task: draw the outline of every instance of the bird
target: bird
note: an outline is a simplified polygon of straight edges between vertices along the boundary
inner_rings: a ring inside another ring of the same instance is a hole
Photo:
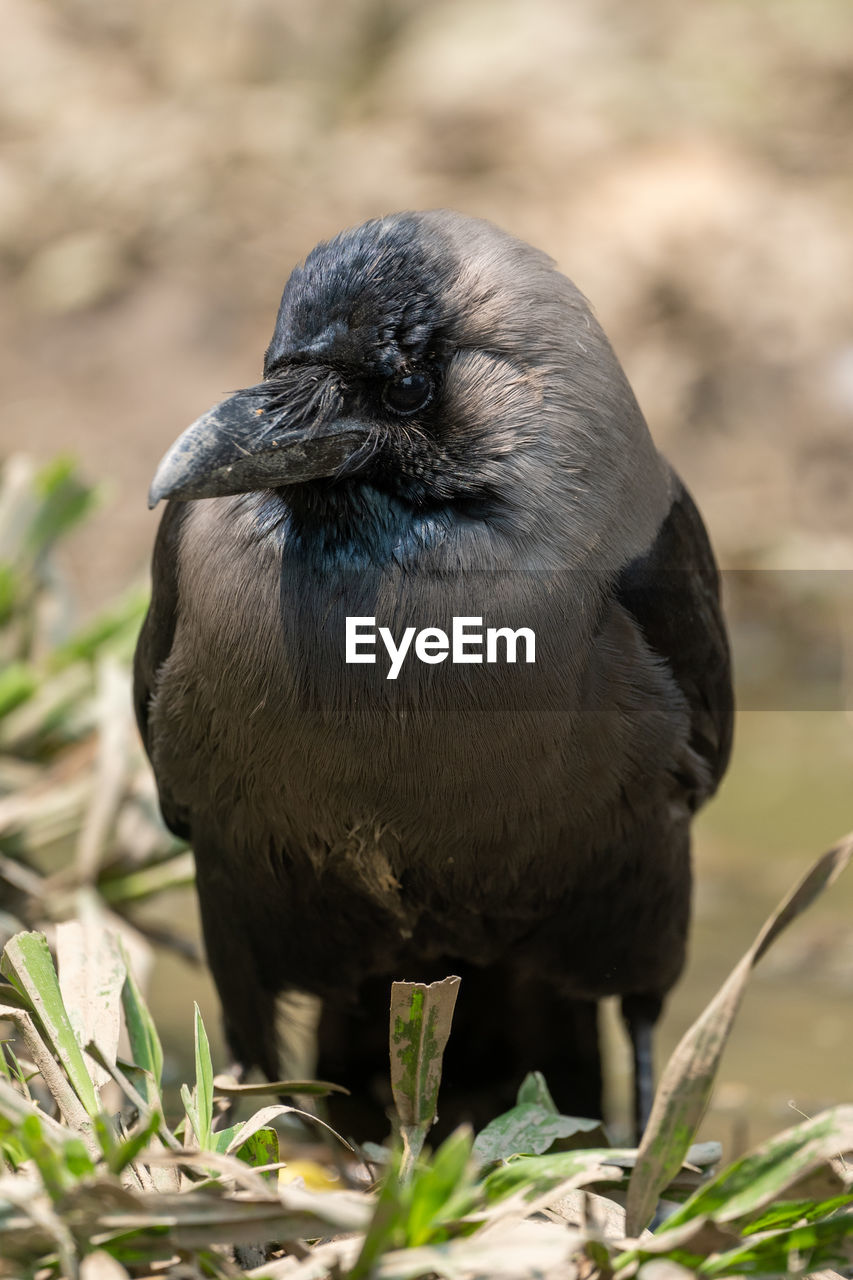
[[[152,555],[152,596],[134,659],[134,704],[168,828],[192,844],[205,949],[221,1003],[226,1041],[238,1069],[278,1081],[292,1036],[287,1010],[303,998],[316,1013],[315,1068],[384,1106],[390,981],[463,978],[439,1096],[441,1120],[483,1123],[511,1103],[526,1072],[541,1069],[562,1112],[602,1116],[599,1002],[616,996],[633,1047],[633,1114],[641,1132],[653,1104],[653,1030],[685,960],[691,905],[691,819],[720,783],[731,752],[733,709],[731,666],[716,560],[692,495],[655,445],[626,375],[585,297],[548,255],[485,220],[438,209],[381,216],[318,244],[286,280],[259,383],[230,395],[187,427],[158,464],[148,506],[167,500]],[[393,679],[376,637],[411,641]],[[493,661],[483,660],[486,628],[495,632]],[[347,627],[360,628],[358,648],[347,651]]]

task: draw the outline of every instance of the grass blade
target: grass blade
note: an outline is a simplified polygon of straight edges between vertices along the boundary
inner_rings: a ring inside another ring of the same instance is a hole
[[[568,1230],[564,1225],[547,1222],[523,1222],[498,1225],[488,1232],[456,1240],[388,1253],[379,1261],[374,1273],[376,1280],[415,1280],[437,1276],[453,1280],[488,1277],[492,1280],[541,1280],[547,1276],[568,1278],[582,1273],[571,1265],[571,1259],[583,1242],[583,1233]]]
[[[35,477],[34,489],[39,499],[39,504],[27,532],[26,547],[35,558],[43,558],[56,541],[82,520],[93,508],[99,499],[96,491],[77,478],[75,461],[69,456],[56,458],[40,470]]]
[[[520,1157],[500,1166],[489,1174],[483,1184],[486,1200],[490,1203],[522,1190],[528,1197],[545,1192],[551,1187],[569,1179],[579,1179],[576,1185],[598,1182],[619,1182],[624,1174],[619,1162],[620,1156],[629,1159],[634,1153],[629,1149],[575,1149],[549,1155]]]
[[[639,1148],[638,1160],[628,1187],[627,1234],[637,1236],[653,1216],[660,1193],[680,1167],[707,1106],[719,1063],[751,972],[775,939],[843,871],[853,854],[853,832],[822,856],[767,920],[756,939],[705,1010],[682,1038],[663,1072],[649,1121]]]
[[[853,1148],[853,1104],[833,1108],[772,1138],[727,1168],[698,1190],[666,1220],[668,1230],[696,1216],[708,1216],[719,1222],[728,1222],[751,1215],[778,1199],[785,1199],[785,1193],[834,1157]]]
[[[853,1212],[831,1217],[821,1222],[808,1223],[768,1234],[760,1239],[749,1241],[735,1249],[713,1255],[697,1267],[697,1275],[722,1278],[736,1275],[783,1275],[813,1273],[819,1268],[842,1267],[847,1275],[853,1258]]]
[[[288,1095],[289,1096],[309,1096],[324,1097],[333,1093],[348,1096],[350,1091],[343,1086],[331,1082],[315,1080],[308,1081],[292,1080],[263,1081],[256,1083],[243,1083],[226,1074],[219,1074],[214,1077],[214,1087],[217,1094],[235,1098]]]
[[[0,673],[0,718],[2,718],[28,699],[35,693],[39,685],[38,675],[30,665],[24,662],[16,661],[7,664]]]
[[[125,948],[120,942],[121,951],[125,966],[125,978],[121,995],[133,1061],[146,1074],[140,1083],[140,1091],[151,1108],[162,1109],[161,1086],[163,1066],[163,1051],[157,1030],[141,991],[137,983]]]
[[[394,1100],[400,1121],[404,1152],[402,1176],[407,1176],[422,1147],[427,1132],[435,1120],[443,1054],[449,1036],[460,979],[455,976],[429,984],[397,982],[392,984],[390,1020],[391,1083]]]
[[[79,1045],[84,1046],[95,1039],[106,1056],[114,1060],[118,1050],[121,1016],[120,994],[125,976],[124,966],[114,934],[106,928],[102,906],[91,895],[83,893],[80,900],[80,919],[57,924],[56,945],[60,990]],[[108,1074],[84,1054],[87,1070],[97,1090],[110,1079]]]
[[[132,699],[130,674],[113,658],[104,657],[98,662],[96,707],[98,746],[91,798],[80,830],[74,864],[79,883],[92,883],[96,878],[126,790],[132,735]]]
[[[213,1069],[208,1038],[197,1002],[194,1006],[194,1031],[196,1079],[195,1100],[196,1134],[201,1148],[205,1150],[214,1146],[212,1130],[213,1118]]]
[[[56,972],[44,933],[19,933],[7,943],[0,966],[0,970],[29,1002],[34,1016],[48,1043],[65,1068],[75,1093],[90,1117],[94,1117],[100,1110],[94,1085],[85,1064],[82,1051],[75,1036],[62,996]]]

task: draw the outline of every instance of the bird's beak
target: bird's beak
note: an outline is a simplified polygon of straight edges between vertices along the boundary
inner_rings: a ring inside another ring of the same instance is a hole
[[[175,442],[161,460],[149,491],[148,506],[153,509],[162,498],[186,500],[250,492],[338,474],[351,468],[370,431],[367,424],[350,415],[307,420],[303,415],[295,415],[296,421],[289,424],[287,408],[271,386],[263,385],[236,393],[198,418]]]

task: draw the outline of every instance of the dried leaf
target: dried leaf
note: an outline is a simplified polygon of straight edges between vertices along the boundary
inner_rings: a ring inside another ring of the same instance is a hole
[[[82,1260],[79,1271],[79,1280],[129,1280],[129,1274],[123,1266],[104,1250],[98,1250],[93,1253],[89,1254]]]
[[[377,1263],[372,1274],[378,1280],[410,1280],[435,1275],[452,1280],[488,1276],[490,1280],[541,1280],[547,1271],[552,1269],[564,1280],[573,1280],[578,1268],[571,1265],[572,1256],[578,1253],[585,1241],[583,1234],[552,1223],[520,1222],[444,1243],[386,1253]]]
[[[216,1094],[228,1097],[254,1097],[287,1095],[296,1096],[313,1096],[322,1097],[332,1093],[349,1095],[349,1090],[340,1085],[325,1081],[280,1080],[271,1082],[243,1083],[225,1074],[219,1074],[214,1077],[213,1083]]]
[[[324,1280],[349,1274],[360,1252],[364,1237],[357,1235],[343,1239],[331,1241],[312,1248],[309,1256],[303,1259],[292,1256],[268,1263],[245,1273],[249,1280]]]
[[[455,976],[429,984],[397,982],[392,984],[390,1022],[391,1084],[404,1144],[404,1176],[409,1172],[423,1145],[425,1136],[435,1119],[444,1050],[449,1036],[460,979]]]
[[[227,1196],[203,1190],[177,1195],[143,1193],[135,1196],[135,1209],[105,1209],[92,1224],[91,1242],[98,1247],[125,1233],[139,1233],[140,1237],[184,1249],[205,1248],[214,1243],[232,1244],[277,1239],[316,1238],[364,1228],[373,1208],[367,1197],[347,1192],[313,1193],[288,1185],[277,1195],[263,1197],[239,1193]],[[207,1158],[215,1159],[215,1153],[207,1153]]]
[[[102,859],[107,841],[114,826],[125,789],[130,755],[132,720],[131,674],[112,657],[100,659],[98,666],[95,711],[97,719],[98,744],[94,783],[90,802],[80,831],[75,858],[75,868],[79,882],[93,882]]]
[[[638,1273],[639,1280],[691,1280],[695,1273],[670,1259],[654,1258],[643,1264]]]
[[[78,919],[56,925],[56,946],[60,991],[79,1045],[83,1047],[91,1040],[95,1040],[106,1057],[113,1059],[117,1056],[121,1024],[121,991],[126,976],[124,963],[115,937],[107,928],[103,909],[91,893],[80,893]],[[109,1074],[84,1053],[87,1070],[98,1091],[110,1080]]]

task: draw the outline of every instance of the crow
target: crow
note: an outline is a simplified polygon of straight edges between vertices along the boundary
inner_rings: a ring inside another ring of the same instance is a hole
[[[617,995],[634,1049],[634,1113],[641,1129],[653,1100],[652,1030],[684,962],[691,898],[690,820],[722,779],[731,747],[733,696],[718,572],[701,517],[683,483],[656,449],[623,370],[583,296],[546,255],[483,220],[437,210],[380,217],[318,245],[286,281],[260,384],[237,392],[193,422],[162,459],[150,489],[149,506],[169,498],[154,547],[152,599],[135,654],[135,704],[167,826],[193,845],[205,947],[222,1006],[226,1039],[238,1067],[279,1079],[289,1043],[280,1013],[306,997],[319,1014],[316,1068],[376,1097],[386,1066],[389,981],[463,976],[442,1089],[442,1119],[483,1121],[508,1104],[527,1070],[543,1069],[562,1111],[600,1117],[603,1091],[596,1016],[600,999]],[[379,636],[407,650],[392,679]]]

